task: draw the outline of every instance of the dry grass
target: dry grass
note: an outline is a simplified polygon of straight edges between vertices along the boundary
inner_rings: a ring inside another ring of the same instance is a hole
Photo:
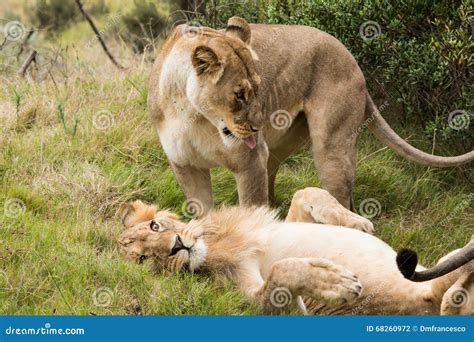
[[[147,80],[150,64],[143,57],[133,55],[123,42],[108,42],[120,62],[129,68],[119,72],[106,58],[97,45],[87,49],[86,44],[93,35],[76,27],[80,39],[61,46],[61,38],[38,37],[34,44],[43,49],[49,44],[58,55],[50,75],[44,72],[48,67],[41,66],[36,80],[18,78],[12,71],[19,67],[14,59],[0,55],[0,62],[10,66],[0,76],[0,265],[0,314],[259,314],[259,310],[246,303],[232,284],[219,284],[212,280],[198,275],[153,274],[148,263],[140,266],[126,262],[118,253],[115,240],[120,231],[120,224],[115,215],[118,205],[130,199],[138,198],[180,211],[184,199],[168,166],[166,158],[149,123],[146,110]],[[360,158],[355,190],[356,204],[372,197],[381,203],[381,214],[375,218],[376,234],[396,248],[407,246],[418,249],[424,262],[430,265],[446,252],[464,244],[473,232],[472,187],[463,176],[465,171],[456,169],[436,170],[415,166],[397,157],[387,149],[373,153],[382,147],[369,134],[363,133],[360,143]],[[299,188],[319,184],[309,154],[304,151],[288,160],[277,179],[277,197],[283,215],[287,211],[291,194]],[[227,170],[217,169],[213,171],[214,189],[217,205],[237,203],[237,196],[232,175]],[[102,113],[106,121],[97,119]],[[45,66],[50,56],[45,54]]]

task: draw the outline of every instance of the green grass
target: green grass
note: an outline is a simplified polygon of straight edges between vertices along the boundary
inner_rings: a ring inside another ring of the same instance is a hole
[[[260,310],[244,300],[232,283],[222,283],[204,276],[187,274],[156,274],[149,263],[138,265],[126,262],[118,252],[116,239],[122,229],[115,212],[121,203],[133,199],[142,199],[180,212],[184,198],[170,170],[165,155],[149,122],[146,107],[147,76],[150,66],[114,46],[115,51],[132,66],[126,73],[118,73],[97,49],[77,55],[72,49],[64,54],[69,62],[68,69],[53,70],[57,88],[49,78],[39,83],[10,76],[3,78],[0,87],[0,314],[261,314]],[[424,264],[431,265],[442,255],[465,244],[474,232],[472,202],[473,187],[466,180],[464,171],[457,169],[439,170],[416,166],[396,156],[389,150],[384,148],[365,131],[359,142],[359,161],[355,189],[355,200],[357,205],[365,199],[373,198],[380,202],[382,211],[374,220],[377,235],[395,248],[410,247],[417,249]],[[309,152],[303,151],[288,160],[278,175],[276,194],[282,218],[286,212],[293,192],[302,187],[319,185]],[[232,175],[225,169],[215,169],[212,173],[216,205],[237,203],[237,195]],[[425,150],[431,150],[424,141],[411,141]],[[104,115],[105,121],[98,120],[97,115]]]

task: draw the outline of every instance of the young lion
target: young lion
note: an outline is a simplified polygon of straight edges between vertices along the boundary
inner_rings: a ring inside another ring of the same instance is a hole
[[[119,239],[120,248],[125,255],[134,260],[142,261],[149,257],[154,259],[158,266],[174,270],[207,271],[233,279],[248,298],[256,301],[269,311],[298,306],[303,313],[330,314],[474,314],[473,303],[468,300],[474,293],[474,236],[470,243],[461,250],[450,253],[436,266],[429,270],[417,266],[416,255],[413,251],[403,250],[398,255],[392,248],[379,239],[365,232],[371,232],[374,228],[369,221],[345,209],[326,190],[307,188],[299,191],[294,195],[287,219],[284,223],[276,219],[276,213],[265,207],[242,208],[238,207],[225,208],[210,212],[203,218],[186,223],[180,221],[176,215],[166,210],[158,211],[155,206],[146,205],[139,201],[128,203],[121,208],[120,213],[125,229]]]

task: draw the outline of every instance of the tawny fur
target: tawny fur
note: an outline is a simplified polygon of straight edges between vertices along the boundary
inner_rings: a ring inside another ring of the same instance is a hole
[[[204,272],[233,280],[248,298],[261,304],[265,310],[274,311],[298,306],[302,311],[319,314],[473,314],[473,303],[469,300],[458,305],[451,297],[460,291],[472,297],[474,289],[473,280],[474,260],[444,276],[425,283],[416,283],[405,279],[399,271],[395,261],[396,253],[386,244],[372,235],[363,232],[362,219],[358,220],[340,210],[342,206],[333,198],[322,202],[318,200],[318,195],[329,196],[325,191],[315,188],[308,188],[297,192],[290,208],[293,218],[305,217],[308,206],[319,209],[313,212],[314,221],[322,224],[278,221],[275,212],[265,207],[244,208],[240,207],[223,208],[211,212],[203,218],[185,224],[169,211],[160,211],[142,204],[125,206],[121,213],[129,217],[143,217],[149,219],[126,227],[119,239],[121,250],[128,257],[134,260],[141,260],[143,256],[152,258],[158,267],[165,267],[175,272],[187,269],[196,272]],[[324,221],[327,215],[317,216],[318,212],[344,213],[337,220],[342,226],[331,225]],[[290,300],[283,306],[275,305],[276,291],[288,291]],[[159,231],[150,230],[151,222],[159,225]],[[171,253],[177,246],[181,246],[175,254]],[[299,300],[300,296],[304,298],[306,305]],[[154,211],[154,216],[150,219],[149,212]]]
[[[213,206],[212,190],[209,169],[216,166],[224,166],[235,174],[240,204],[248,206],[267,204],[269,196],[273,197],[275,178],[280,165],[288,157],[310,143],[322,186],[346,208],[350,207],[356,162],[356,139],[362,125],[368,126],[382,142],[407,159],[426,165],[442,167],[457,165],[474,160],[474,151],[455,157],[437,157],[418,150],[404,141],[388,126],[367,92],[365,79],[356,61],[347,49],[333,36],[311,27],[275,25],[250,25],[242,18],[234,17],[229,20],[228,30],[217,31],[209,28],[194,28],[194,35],[187,34],[189,27],[182,25],[176,28],[163,45],[150,74],[148,106],[152,123],[157,132],[176,178],[188,199],[200,200],[203,207],[203,214]],[[245,139],[250,146],[255,146],[252,150],[244,143]]]

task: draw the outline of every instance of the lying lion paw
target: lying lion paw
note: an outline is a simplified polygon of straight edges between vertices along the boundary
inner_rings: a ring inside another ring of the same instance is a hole
[[[356,275],[343,267],[335,264],[327,259],[309,258],[288,258],[277,262],[272,266],[272,270],[269,279],[270,288],[286,288],[291,292],[293,299],[297,296],[309,297],[323,301],[326,305],[333,306],[339,306],[350,303],[359,298],[362,292],[362,286]]]
[[[315,268],[315,272],[320,276],[314,280],[314,287],[312,290],[313,296],[319,296],[330,306],[339,306],[351,303],[360,297],[362,293],[362,285],[355,274],[343,267],[332,263],[330,263],[326,266],[319,263],[314,263],[310,262],[311,266]]]

